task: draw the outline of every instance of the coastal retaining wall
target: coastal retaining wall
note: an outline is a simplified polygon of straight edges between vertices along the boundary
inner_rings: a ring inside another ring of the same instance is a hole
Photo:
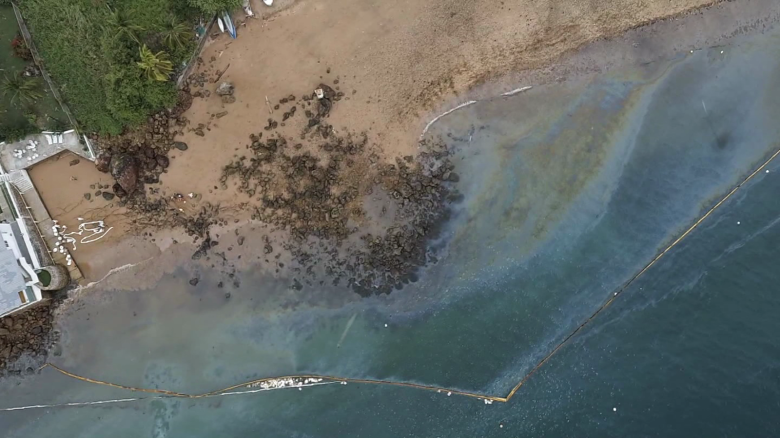
[[[181,88],[184,83],[191,72],[196,63],[196,59],[200,56],[216,20],[216,16],[214,16],[208,24],[203,35],[201,36],[197,47],[194,51],[191,57],[187,63],[184,70],[181,73],[177,79],[177,87]]]

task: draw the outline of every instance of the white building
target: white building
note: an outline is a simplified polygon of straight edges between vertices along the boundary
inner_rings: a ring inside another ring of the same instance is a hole
[[[21,179],[19,173],[6,173],[0,165],[0,205],[3,210],[0,214],[0,235],[2,239],[0,246],[0,317],[22,310],[44,299],[41,289],[41,280],[48,286],[51,282],[51,276],[47,271],[40,279],[38,274],[43,266],[32,242],[32,237],[23,217],[17,196],[13,196],[18,192],[15,183],[23,186],[27,178]]]
[[[18,223],[0,223],[0,234],[4,243],[0,246],[0,317],[10,314],[30,306],[43,299],[38,276],[36,270],[41,268],[28,237],[20,228]]]

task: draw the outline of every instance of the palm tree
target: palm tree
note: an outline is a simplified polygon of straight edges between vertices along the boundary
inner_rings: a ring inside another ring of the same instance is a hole
[[[186,25],[180,22],[173,16],[169,18],[161,32],[162,37],[165,44],[170,50],[174,50],[178,48],[183,48],[187,42],[191,37],[190,31]]]
[[[119,10],[111,11],[108,20],[109,25],[115,28],[116,32],[114,36],[118,38],[125,36],[140,44],[139,34],[145,31],[143,27],[135,24],[130,20],[128,16],[123,13]]]
[[[143,74],[150,80],[163,81],[167,81],[173,70],[173,64],[168,58],[168,54],[163,51],[161,51],[155,54],[144,44],[140,49],[140,57],[141,61],[136,64],[143,70]]]
[[[10,103],[13,104],[17,102],[26,105],[33,103],[44,95],[40,89],[40,84],[36,79],[24,77],[20,74],[15,75],[6,76],[2,84],[2,96],[10,95]]]

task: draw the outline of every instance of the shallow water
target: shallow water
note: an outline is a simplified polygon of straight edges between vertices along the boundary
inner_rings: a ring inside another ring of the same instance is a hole
[[[63,321],[65,353],[52,361],[79,374],[129,385],[197,393],[265,376],[310,373],[425,383],[503,396],[566,335],[780,145],[780,30],[761,35],[737,38],[725,46],[674,56],[662,61],[535,88],[517,96],[481,102],[442,118],[430,131],[447,137],[455,151],[463,201],[444,233],[442,258],[416,282],[388,296],[360,299],[346,291],[306,286],[300,293],[290,288],[290,281],[246,272],[228,301],[217,287],[218,273],[207,273],[195,289],[181,270],[147,291],[94,294],[91,304]],[[349,384],[200,400],[148,400],[116,405],[0,413],[3,436],[151,436],[155,437],[270,436],[330,437],[471,436],[648,436],[777,435],[780,425],[776,418],[780,371],[778,272],[771,256],[780,239],[776,196],[780,164],[772,163],[655,266],[525,384],[509,404],[485,405],[478,400],[410,389]],[[130,397],[126,391],[87,385],[45,369],[43,374],[0,384],[0,407]]]

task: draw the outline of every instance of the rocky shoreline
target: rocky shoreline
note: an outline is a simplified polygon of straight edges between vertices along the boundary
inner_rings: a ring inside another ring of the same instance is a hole
[[[338,128],[328,123],[328,116],[345,96],[334,80],[333,87],[323,84],[299,98],[290,94],[273,107],[282,113],[281,119],[269,118],[249,137],[243,153],[237,153],[225,167],[213,190],[236,190],[248,199],[238,207],[247,213],[246,220],[270,226],[288,236],[277,249],[266,239],[262,252],[267,258],[286,250],[297,265],[298,278],[290,278],[292,289],[327,281],[350,288],[363,297],[390,292],[416,280],[418,269],[438,259],[427,243],[436,236],[440,224],[448,218],[448,205],[459,198],[452,186],[458,180],[444,143],[420,142],[418,156],[396,157],[393,163],[383,156],[381,145],[374,144],[367,133]],[[175,139],[187,129],[205,137],[208,126],[189,127],[190,123],[183,115],[195,98],[207,98],[211,92],[203,88],[212,83],[226,106],[235,101],[233,84],[204,79],[203,74],[191,77],[180,96],[180,105],[150,117],[146,125],[114,137],[91,137],[101,150],[95,164],[99,171],[110,174],[115,184],[96,186],[96,193],[84,193],[125,208],[138,234],[151,230],[184,229],[198,247],[191,259],[209,261],[213,254],[233,279],[235,272],[224,254],[213,249],[219,244],[211,235],[212,225],[228,225],[220,206],[207,202],[191,203],[186,212],[182,203],[190,198],[198,201],[202,194],[165,193],[159,182],[172,163],[168,155],[171,150],[188,151],[188,145]],[[45,362],[49,349],[59,340],[54,328],[54,305],[42,305],[0,321],[0,373],[30,373]],[[198,285],[198,278],[193,278],[189,284]],[[227,111],[214,116],[226,117]]]
[[[282,124],[301,109],[307,120],[299,137],[286,136],[277,130],[278,122],[271,118],[261,132],[251,135],[246,155],[238,156],[224,168],[220,182],[224,190],[231,181],[237,182],[237,190],[253,198],[251,219],[287,230],[291,237],[286,247],[312,279],[314,266],[324,267],[323,273],[337,284],[343,281],[363,296],[388,292],[415,278],[415,270],[433,260],[426,247],[436,224],[446,218],[451,182],[457,181],[443,144],[420,144],[422,151],[417,157],[396,158],[395,163],[383,162],[375,145],[371,145],[367,133],[342,132],[327,122],[327,116],[344,95],[323,83],[314,92],[297,100],[294,95],[282,99],[275,108],[285,105]],[[320,251],[311,251],[316,243],[322,243]],[[377,205],[372,205],[371,197],[381,199]]]
[[[60,302],[60,298],[56,298],[51,301],[45,302],[17,314],[0,318],[0,377],[28,374],[33,374],[45,363],[50,352],[57,349],[60,333],[54,329],[55,312]],[[65,296],[61,292],[58,296]]]
[[[282,117],[270,117],[250,135],[242,153],[235,153],[212,190],[234,190],[245,195],[247,200],[237,207],[250,213],[246,219],[269,225],[290,235],[281,249],[288,251],[312,281],[323,276],[331,278],[334,284],[345,284],[363,296],[388,292],[416,279],[415,270],[437,259],[427,248],[428,239],[434,236],[438,224],[448,217],[447,203],[458,198],[450,186],[458,180],[443,143],[420,142],[418,156],[397,157],[393,163],[383,159],[381,145],[374,144],[366,132],[351,132],[328,123],[329,115],[345,97],[336,78],[331,86],[323,83],[307,93],[283,97],[273,107]],[[202,194],[164,194],[156,186],[171,163],[167,155],[172,150],[187,151],[188,144],[174,140],[186,130],[205,137],[210,125],[199,124],[193,128],[183,115],[194,99],[218,95],[225,106],[235,102],[235,88],[229,81],[216,84],[221,72],[213,72],[215,79],[201,73],[190,77],[175,108],[161,112],[150,118],[146,126],[118,137],[93,139],[102,149],[95,166],[114,177],[113,193],[102,192],[107,201],[116,196],[119,205],[127,207],[138,229],[182,228],[200,245],[192,259],[202,259],[217,244],[208,231],[214,225],[226,225],[227,221],[220,213],[222,206],[203,202],[197,212],[184,212],[180,203],[192,197],[197,201]],[[268,241],[264,249],[265,256],[277,252]],[[229,116],[227,110],[213,115],[215,119]]]

